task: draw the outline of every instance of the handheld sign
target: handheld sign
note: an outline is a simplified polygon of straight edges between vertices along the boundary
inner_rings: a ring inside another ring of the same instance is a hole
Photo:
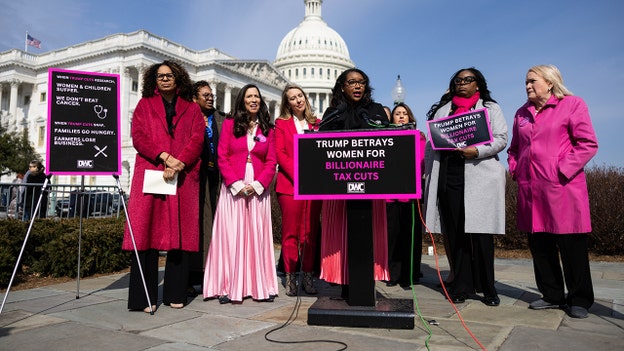
[[[432,148],[435,150],[450,150],[489,143],[493,141],[487,109],[483,108],[427,122]]]
[[[65,70],[50,68],[49,73],[48,90],[47,161],[46,167],[49,173],[71,175],[103,175],[120,174],[121,165],[120,148],[119,75]]]
[[[299,134],[295,135],[294,152],[295,156],[294,185],[294,199],[415,199],[421,197],[421,174],[420,163],[416,161],[419,153],[419,130],[385,130],[383,131],[365,132],[361,131]]]

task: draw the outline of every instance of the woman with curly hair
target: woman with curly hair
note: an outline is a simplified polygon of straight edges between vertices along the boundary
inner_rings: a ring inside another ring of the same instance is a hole
[[[142,97],[133,114],[131,133],[133,144],[137,151],[128,209],[139,258],[139,263],[134,255],[131,264],[128,309],[154,312],[158,296],[158,265],[159,251],[167,251],[163,292],[163,304],[182,309],[187,302],[187,291],[189,272],[189,253],[199,251],[199,180],[200,158],[203,146],[205,124],[199,107],[192,100],[192,83],[186,70],[177,62],[165,61],[151,66],[144,72]],[[163,171],[163,179],[168,181],[177,178],[177,188],[175,195],[166,195],[143,192],[144,177],[147,170]],[[129,229],[126,225],[122,249],[133,250]],[[145,277],[150,303],[146,298],[138,264],[140,264]]]
[[[222,183],[213,225],[213,234],[206,262],[203,289],[203,295],[205,299],[218,297],[220,303],[240,302],[246,297],[250,297],[257,301],[273,301],[278,292],[272,233],[270,187],[276,172],[275,137],[267,105],[263,99],[257,86],[249,84],[242,88],[237,97],[232,115],[223,122],[217,154],[219,167],[222,177]]]
[[[385,200],[324,200],[322,207],[321,270],[320,278],[328,282],[342,285],[342,297],[347,299],[349,303],[360,295],[368,292],[358,291],[349,293],[350,277],[356,272],[349,272],[348,246],[349,240],[347,233],[351,233],[348,228],[348,217],[354,218],[353,214],[364,216],[360,224],[365,228],[372,228],[372,243],[367,240],[366,245],[371,244],[369,252],[373,251],[373,280],[389,280],[388,269],[387,226]],[[382,106],[372,100],[372,90],[368,77],[362,70],[355,68],[344,70],[338,78],[332,90],[332,99],[320,125],[319,131],[330,131],[367,129],[385,126],[389,124],[387,115]],[[368,250],[368,247],[359,247],[360,251]],[[350,253],[352,257],[360,253]],[[373,294],[375,289],[370,289]]]

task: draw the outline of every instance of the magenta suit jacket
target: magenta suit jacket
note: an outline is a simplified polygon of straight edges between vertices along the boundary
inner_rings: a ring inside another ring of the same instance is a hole
[[[234,119],[228,118],[223,122],[218,147],[218,160],[219,168],[226,186],[230,186],[236,181],[244,179],[248,153],[247,138],[246,136],[236,138],[234,135]],[[276,170],[275,133],[271,128],[269,131],[269,135],[262,137],[262,132],[260,128],[257,128],[256,134],[261,140],[257,141],[250,154],[254,171],[254,179],[261,183],[265,189],[268,189],[275,175]]]
[[[276,187],[276,192],[289,195],[294,195],[294,136],[298,133],[295,125],[295,121],[292,117],[289,119],[277,119],[275,122],[275,142],[277,157],[278,171]],[[314,129],[314,126],[308,124],[308,129]]]

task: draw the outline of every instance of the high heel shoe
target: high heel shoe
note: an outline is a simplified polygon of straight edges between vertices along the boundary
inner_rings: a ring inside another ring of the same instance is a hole
[[[303,281],[302,283],[304,291],[308,294],[313,295],[317,294],[319,292],[314,288],[313,283],[313,273],[311,272],[304,272],[303,275]]]

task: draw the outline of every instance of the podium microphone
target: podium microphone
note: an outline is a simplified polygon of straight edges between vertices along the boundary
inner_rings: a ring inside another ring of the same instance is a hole
[[[330,113],[322,119],[319,125],[319,129],[327,125],[331,122],[336,119],[337,116],[346,111],[347,107],[347,105],[344,101],[337,106],[335,110]]]

